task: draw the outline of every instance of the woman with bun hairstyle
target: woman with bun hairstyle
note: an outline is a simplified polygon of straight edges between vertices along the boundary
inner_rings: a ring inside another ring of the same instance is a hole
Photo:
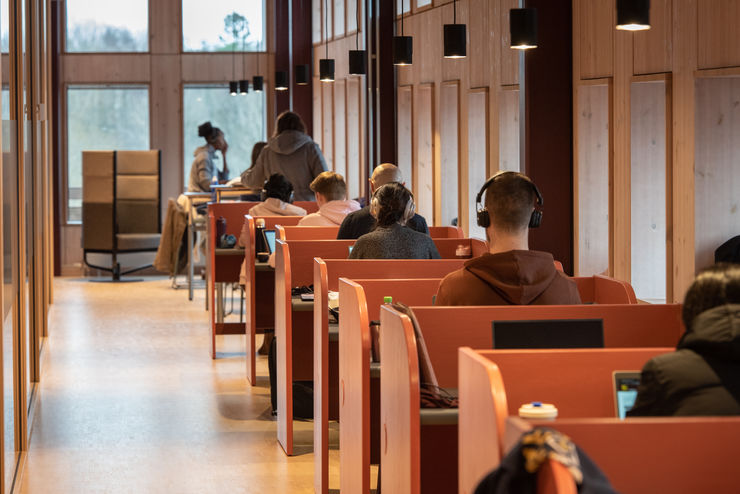
[[[203,146],[197,148],[194,153],[195,158],[191,167],[188,185],[188,192],[210,192],[211,183],[215,172],[219,183],[225,183],[228,178],[229,172],[226,157],[228,146],[223,133],[219,128],[213,127],[209,120],[198,127],[198,135],[204,138],[206,142]],[[216,151],[221,151],[224,163],[222,172],[217,170],[214,163],[217,160]]]
[[[376,220],[376,226],[374,230],[360,237],[354,246],[349,259],[439,259],[440,255],[432,239],[427,235],[414,230],[405,224],[415,215],[415,207],[412,194],[401,183],[391,182],[377,189],[371,198],[370,211]]]

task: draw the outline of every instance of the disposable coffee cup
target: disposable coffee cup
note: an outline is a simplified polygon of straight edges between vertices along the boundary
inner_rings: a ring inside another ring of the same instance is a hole
[[[530,402],[522,405],[519,409],[519,417],[527,419],[542,420],[553,420],[557,418],[558,412],[557,408],[553,404],[538,402]]]

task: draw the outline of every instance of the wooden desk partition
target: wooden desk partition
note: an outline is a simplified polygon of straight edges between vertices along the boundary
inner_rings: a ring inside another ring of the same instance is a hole
[[[582,303],[587,304],[620,304],[624,303],[637,304],[637,300],[633,288],[629,283],[612,278],[600,275],[596,275],[589,277],[577,277],[572,279],[577,283]]]
[[[549,422],[525,421],[515,416],[506,421],[507,452],[518,439],[522,432],[534,426],[547,426],[564,433],[586,452],[605,474],[618,492],[634,494],[650,494],[658,492],[685,493],[710,492],[736,492],[740,483],[740,471],[737,467],[737,442],[740,437],[740,417],[686,417],[634,418],[623,420],[610,418],[554,420]]]
[[[504,437],[505,421],[508,416],[516,416],[522,403],[537,401],[556,404],[560,418],[572,418],[615,417],[612,375],[615,370],[640,370],[649,359],[657,355],[672,352],[674,348],[641,348],[554,350],[473,350],[467,347],[459,349],[459,493],[471,494],[482,477],[499,464],[504,451]]]
[[[430,238],[457,238],[461,239],[464,238],[464,233],[461,227],[447,226],[428,226]]]
[[[338,226],[282,226],[276,228],[276,238],[284,240],[332,240],[336,238],[339,228]]]
[[[247,214],[244,219],[248,232],[244,249],[244,254],[246,282],[244,287],[245,295],[246,366],[247,380],[252,385],[256,384],[256,350],[255,335],[274,328],[274,270],[270,269],[257,271],[256,264],[255,221],[257,218],[265,220],[265,228],[268,230],[281,228],[281,225],[295,225],[302,217],[294,216],[273,216],[253,217]]]

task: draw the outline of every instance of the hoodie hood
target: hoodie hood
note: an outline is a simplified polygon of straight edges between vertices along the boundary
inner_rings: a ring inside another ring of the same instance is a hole
[[[357,201],[351,200],[334,200],[326,203],[320,208],[319,213],[322,216],[338,226],[341,225],[345,217],[350,213],[361,209],[360,205]]]
[[[286,155],[290,155],[308,143],[313,143],[312,139],[306,134],[302,132],[293,130],[284,131],[277,136],[270,139],[268,145],[271,150],[279,154]]]
[[[465,263],[465,269],[487,284],[497,293],[510,304],[521,305],[529,304],[544,292],[558,275],[555,269],[552,255],[544,252],[517,250],[494,254],[487,253]]]
[[[698,315],[692,323],[692,330],[686,332],[679,343],[678,348],[685,348],[693,350],[702,355],[736,362],[740,362],[740,304],[728,304],[712,308]]]

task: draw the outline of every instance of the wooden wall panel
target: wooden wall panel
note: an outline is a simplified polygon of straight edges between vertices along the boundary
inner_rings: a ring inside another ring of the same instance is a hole
[[[713,0],[709,2],[699,2],[701,7],[697,9],[697,47],[698,65],[699,69],[736,66],[740,65],[740,43],[738,43],[738,25],[740,25],[740,3],[736,0]]]
[[[468,15],[468,36],[469,42],[467,48],[468,52],[467,64],[469,68],[469,73],[470,87],[474,88],[485,87],[490,84],[490,71],[492,44],[492,26],[497,25],[491,22],[490,16],[485,14],[488,10],[488,0],[469,0],[470,6],[469,10],[475,15]]]
[[[418,213],[426,218],[428,224],[435,224],[434,214],[434,178],[433,174],[434,166],[434,114],[433,110],[434,92],[434,86],[429,84],[419,86],[414,106],[416,126],[414,130],[415,136],[416,161],[413,180]]]
[[[334,151],[333,158],[335,171],[345,177],[347,172],[346,136],[347,138],[346,125],[346,80],[337,80],[334,84]]]
[[[574,15],[578,18],[580,38],[580,79],[589,79],[612,76],[613,72],[613,45],[615,26],[615,0],[575,0],[574,7],[576,11]]]
[[[651,0],[651,30],[634,33],[634,74],[649,74],[667,72],[671,72],[672,62],[672,0]]]
[[[498,21],[498,25],[500,32],[501,68],[500,85],[513,85],[519,83],[519,77],[520,51],[516,50],[510,48],[509,13],[510,9],[519,7],[519,0],[500,0],[501,7]],[[544,22],[541,18],[538,22]]]
[[[362,111],[362,78],[348,78],[346,90],[347,96],[346,102],[347,116],[346,128],[347,130],[347,173],[348,197],[353,198],[360,197],[365,191],[363,142],[363,138],[361,130],[363,127],[362,120],[363,116]]]
[[[330,83],[320,83],[322,92],[322,104],[323,108],[322,119],[322,127],[323,131],[322,140],[322,151],[326,161],[329,170],[334,170],[334,98],[333,94],[334,90],[334,84]]]
[[[697,271],[713,264],[714,250],[728,239],[740,233],[740,149],[740,78],[717,78],[713,79],[698,79],[696,86],[696,131],[695,208],[695,264]]]
[[[94,54],[88,55],[70,54],[63,56],[64,61],[63,82],[80,84],[91,83],[113,83],[124,81],[131,83],[148,83],[151,77],[150,68],[150,56],[137,54]]]
[[[608,85],[583,85],[577,89],[577,105],[578,109],[577,122],[578,141],[576,174],[577,180],[577,202],[578,218],[576,268],[576,276],[588,276],[594,274],[607,273],[609,269],[609,91]]]
[[[398,124],[397,152],[398,166],[402,173],[407,187],[412,191],[414,186],[413,175],[413,113],[413,86],[403,86],[398,88],[397,95],[397,126]]]
[[[631,94],[631,276],[631,283],[639,299],[664,302],[666,297],[666,235],[667,202],[666,186],[667,153],[666,130],[666,82],[663,81],[632,83]]]
[[[439,181],[440,185],[441,225],[452,225],[454,221],[459,220],[459,194],[458,190],[460,167],[460,109],[459,82],[445,83],[440,87],[440,118],[439,122],[440,136],[440,172]]]
[[[468,96],[468,166],[467,171],[468,199],[467,203],[468,213],[468,223],[467,236],[485,240],[485,230],[476,224],[476,208],[475,197],[486,180],[489,166],[489,148],[488,144],[489,128],[489,120],[488,109],[489,105],[487,89],[471,91]]]
[[[503,170],[520,171],[520,141],[519,102],[519,90],[510,89],[499,92],[499,169]]]

